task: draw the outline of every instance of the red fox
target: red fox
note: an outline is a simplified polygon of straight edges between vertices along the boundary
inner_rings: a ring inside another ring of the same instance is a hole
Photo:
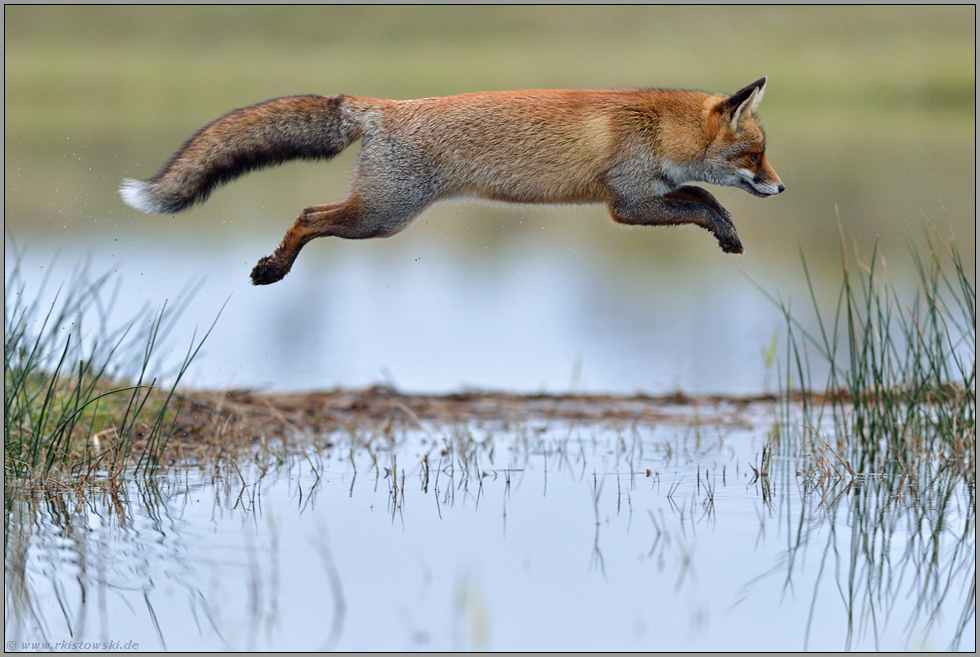
[[[764,77],[729,96],[695,91],[652,89],[592,90],[535,90],[479,93],[401,101],[341,95],[283,97],[235,110],[201,128],[180,147],[156,175],[144,181],[125,179],[119,193],[127,204],[147,213],[175,213],[207,198],[214,188],[249,171],[295,159],[330,159],[360,138],[362,143],[351,178],[351,194],[344,202],[308,207],[299,215],[272,256],[262,258],[250,273],[253,285],[266,285],[283,279],[303,246],[316,237],[330,236],[354,239],[390,236],[402,230],[436,199],[471,197],[517,203],[605,203],[614,221],[635,225],[695,224],[713,233],[725,253],[743,252],[730,213],[704,188],[682,184],[694,180],[741,189],[762,198],[780,193],[786,188],[765,158],[765,136],[755,114],[768,80]]]

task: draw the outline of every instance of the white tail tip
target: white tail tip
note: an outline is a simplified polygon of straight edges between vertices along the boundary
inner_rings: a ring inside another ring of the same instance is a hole
[[[119,193],[124,202],[133,208],[146,213],[157,214],[164,213],[165,210],[159,202],[153,196],[151,184],[147,182],[131,179],[125,179],[119,189]]]

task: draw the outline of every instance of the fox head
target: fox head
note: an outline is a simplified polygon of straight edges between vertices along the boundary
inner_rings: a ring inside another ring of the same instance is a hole
[[[768,197],[782,192],[786,188],[765,158],[765,135],[755,115],[755,111],[764,95],[767,78],[763,77],[717,103],[709,112],[708,123],[708,136],[710,142],[705,155],[712,179],[706,182],[740,188],[759,197]]]

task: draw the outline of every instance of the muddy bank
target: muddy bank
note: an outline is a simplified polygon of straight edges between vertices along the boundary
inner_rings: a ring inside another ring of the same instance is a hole
[[[548,394],[521,394],[474,390],[440,395],[403,393],[389,387],[375,386],[367,388],[295,393],[268,393],[246,390],[214,392],[199,391],[181,395],[185,404],[179,425],[182,431],[193,431],[199,422],[209,416],[254,422],[257,426],[282,423],[318,432],[352,428],[383,431],[393,426],[419,424],[425,422],[450,424],[470,421],[493,422],[563,421],[591,424],[690,424],[694,422],[718,425],[751,426],[744,413],[752,405],[774,405],[778,399],[773,395],[735,396],[704,396],[676,393],[668,395]]]
[[[771,418],[777,399],[774,395],[736,396],[700,396],[677,393],[669,395],[547,394],[522,394],[472,390],[439,395],[403,393],[389,387],[375,386],[369,388],[289,393],[270,393],[248,390],[214,391],[186,391],[179,396],[181,405],[169,446],[171,460],[209,460],[220,453],[252,446],[264,447],[271,442],[288,445],[303,442],[328,447],[337,433],[362,436],[365,440],[397,431],[478,424],[509,430],[536,428],[554,422],[610,428],[636,426],[708,426],[750,429]]]

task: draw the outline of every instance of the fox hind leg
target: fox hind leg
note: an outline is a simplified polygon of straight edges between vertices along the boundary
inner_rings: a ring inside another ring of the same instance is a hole
[[[350,221],[357,214],[348,202],[314,206],[306,208],[287,231],[280,244],[272,255],[261,258],[251,272],[251,280],[254,285],[267,285],[281,280],[290,270],[299,252],[306,243],[319,236],[329,234],[323,231],[329,226],[336,224],[341,225]]]
[[[389,236],[405,228],[412,219],[424,210],[428,203],[394,208],[377,209],[367,206],[356,194],[346,201],[339,203],[312,206],[305,209],[288,230],[280,244],[273,254],[260,259],[251,272],[251,280],[254,285],[267,285],[281,280],[290,270],[298,254],[305,244],[318,237],[334,236],[349,239],[361,239]]]
[[[361,239],[390,236],[402,230],[442,193],[437,182],[438,177],[431,163],[415,148],[401,141],[365,134],[353,173],[351,195],[345,202],[307,207],[287,232],[278,248],[272,255],[261,259],[251,273],[252,284],[265,285],[282,279],[289,271],[299,252],[306,243],[318,237],[333,236],[349,239]]]

